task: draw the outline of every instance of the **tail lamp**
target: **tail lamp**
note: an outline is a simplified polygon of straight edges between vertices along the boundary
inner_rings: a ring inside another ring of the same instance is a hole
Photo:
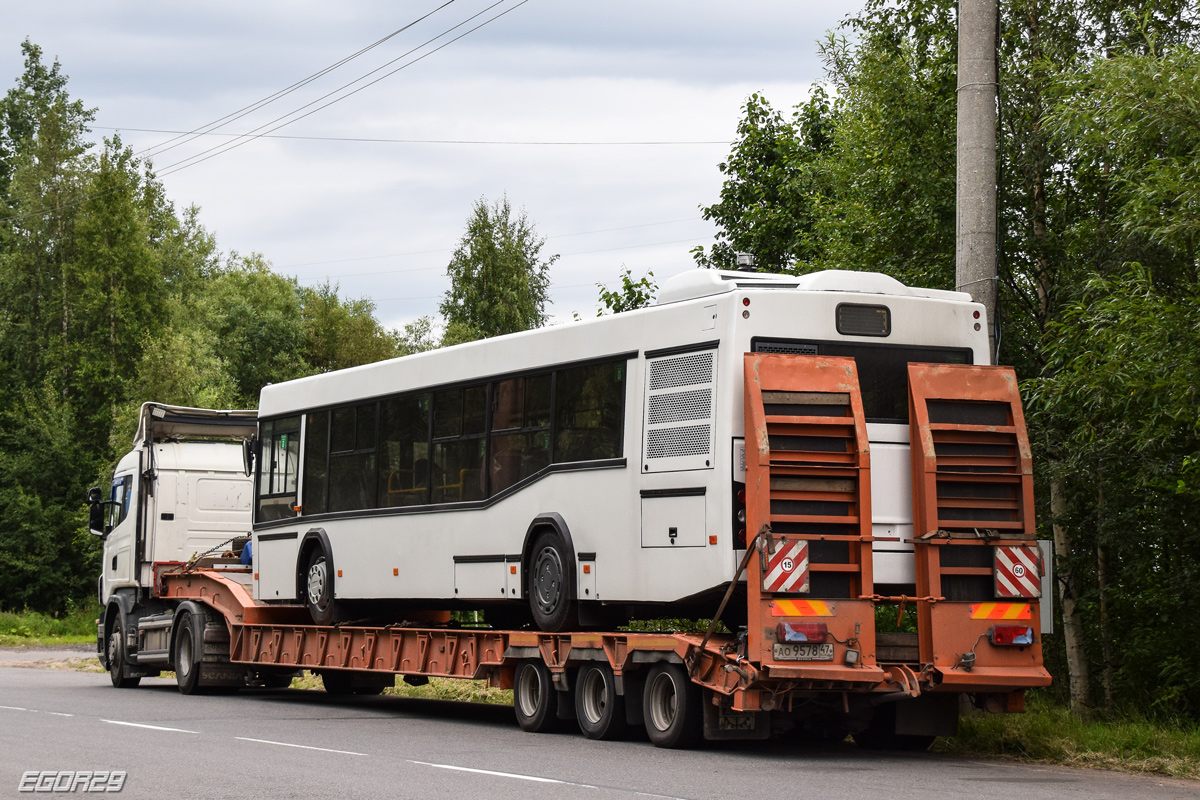
[[[1033,628],[1028,626],[996,625],[990,628],[988,633],[990,644],[1001,646],[1025,646],[1033,644]]]
[[[796,642],[823,643],[827,640],[828,632],[826,624],[817,622],[782,622],[777,624],[776,633],[778,642]]]

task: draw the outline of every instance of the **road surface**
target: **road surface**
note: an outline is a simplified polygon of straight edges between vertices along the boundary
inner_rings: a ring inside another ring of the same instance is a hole
[[[123,796],[155,798],[267,798],[338,797],[540,799],[632,800],[638,798],[797,800],[930,800],[935,797],[980,800],[1170,800],[1200,797],[1200,783],[1106,772],[958,759],[932,755],[865,752],[848,743],[814,749],[787,742],[719,744],[692,751],[661,751],[644,740],[596,743],[576,734],[527,734],[516,727],[510,707],[386,697],[333,698],[315,690],[247,691],[231,696],[180,696],[172,681],[145,678],[140,689],[113,689],[106,674],[0,666],[0,797],[37,796],[17,794],[22,774],[30,770],[126,770]]]

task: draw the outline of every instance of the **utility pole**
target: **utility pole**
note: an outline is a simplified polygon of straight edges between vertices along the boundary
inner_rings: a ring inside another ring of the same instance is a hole
[[[956,289],[970,293],[973,299],[985,306],[991,356],[996,357],[997,240],[996,127],[997,76],[996,72],[997,0],[960,0],[958,26],[956,273]]]

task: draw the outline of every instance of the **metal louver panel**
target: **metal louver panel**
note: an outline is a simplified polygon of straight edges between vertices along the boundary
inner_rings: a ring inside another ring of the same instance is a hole
[[[710,468],[712,463],[717,350],[709,350],[678,355],[647,359],[644,424],[643,473]]]

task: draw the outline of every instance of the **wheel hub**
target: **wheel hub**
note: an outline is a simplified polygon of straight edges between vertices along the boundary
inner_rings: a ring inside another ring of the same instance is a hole
[[[551,548],[546,548],[539,554],[535,565],[534,578],[535,600],[540,610],[548,615],[554,612],[561,600],[561,591],[563,575],[563,568],[557,552]]]
[[[326,593],[327,577],[326,563],[323,559],[310,566],[307,581],[307,589],[308,601],[315,606],[320,606],[323,602]]]

